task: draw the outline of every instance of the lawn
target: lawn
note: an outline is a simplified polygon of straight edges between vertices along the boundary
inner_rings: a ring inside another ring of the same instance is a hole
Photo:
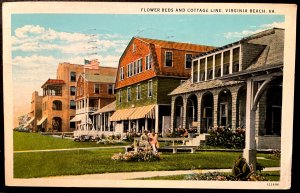
[[[235,152],[196,152],[195,154],[187,153],[179,153],[175,154],[169,153],[162,153],[162,160],[154,162],[130,162],[112,161],[111,157],[114,153],[123,152],[125,149],[103,149],[99,150],[82,150],[59,152],[45,152],[23,153],[14,153],[14,176],[17,178],[28,178],[48,176],[69,175],[74,175],[98,173],[115,172],[147,171],[172,170],[210,169],[215,168],[231,168],[234,161],[240,154]],[[271,160],[258,160],[262,165],[268,167],[272,167],[279,166],[279,160],[273,159]],[[268,155],[260,155],[258,156],[268,157]]]
[[[161,154],[162,160],[154,162],[123,162],[111,160],[112,155],[120,152],[124,153],[124,148],[120,148],[112,149],[83,150],[61,151],[39,152],[14,153],[14,178],[30,178],[52,176],[70,175],[91,174],[96,173],[119,172],[146,171],[175,170],[208,169],[227,168],[231,168],[235,159],[242,153],[238,152],[197,152],[193,154],[189,153],[182,153],[182,152],[175,154],[164,152]],[[104,146],[93,142],[77,142],[67,139],[56,138],[49,136],[45,136],[35,133],[26,133],[14,132],[14,150],[30,150],[51,149]],[[275,167],[279,166],[280,159],[270,158],[269,155],[260,153],[256,156],[268,158],[257,160],[260,164],[266,167]]]
[[[72,148],[93,147],[97,147],[106,146],[104,145],[99,143],[98,145],[96,142],[76,142],[72,140],[68,139],[63,139],[54,137],[47,135],[42,135],[38,133],[15,132],[14,132],[13,141],[14,139],[14,151],[29,150],[33,150],[54,149]],[[128,143],[124,143],[126,144],[121,144],[121,145],[128,145]],[[115,145],[120,145],[119,143]]]

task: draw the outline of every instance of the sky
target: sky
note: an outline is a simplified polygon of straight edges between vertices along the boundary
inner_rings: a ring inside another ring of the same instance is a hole
[[[49,78],[56,78],[56,70],[59,62],[68,62],[78,64],[83,64],[85,59],[93,59],[97,58],[102,66],[110,66],[117,67],[119,59],[132,37],[137,36],[165,40],[183,42],[214,46],[222,46],[239,40],[242,38],[266,29],[274,27],[284,28],[284,16],[280,15],[201,15],[197,14],[193,15],[167,15],[109,14],[13,14],[11,20],[12,58],[13,83],[14,103],[14,117],[28,113],[30,110],[31,93],[36,90],[42,95],[41,85]]]

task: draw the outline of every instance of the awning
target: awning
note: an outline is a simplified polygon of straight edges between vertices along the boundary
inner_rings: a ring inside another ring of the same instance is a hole
[[[129,119],[131,120],[145,118],[149,118],[154,119],[155,117],[155,105],[147,105],[149,106],[136,107],[134,112],[130,115]]]
[[[41,125],[47,118],[45,115],[43,118],[42,116],[42,119],[38,121],[37,125]]]
[[[91,115],[101,114],[99,113],[114,112],[116,109],[116,101],[113,102],[105,106],[94,113]]]
[[[35,118],[36,117],[32,117],[24,126],[24,127],[28,127],[32,122]]]
[[[86,119],[87,115],[85,114],[79,114],[77,115],[69,121],[72,122],[77,122],[81,121],[82,124],[85,124],[86,123]],[[89,117],[89,119],[88,123],[92,123],[91,119]]]
[[[128,120],[131,115],[135,110],[137,108],[130,108],[128,109],[124,109],[115,111],[111,116],[110,115],[109,121],[115,121]]]

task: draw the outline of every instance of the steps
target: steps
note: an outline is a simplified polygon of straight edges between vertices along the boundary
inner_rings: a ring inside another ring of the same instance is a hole
[[[210,134],[205,133],[204,134],[200,134],[194,138],[193,138],[187,142],[186,143],[187,146],[199,146],[201,145],[201,141],[204,141],[205,142],[207,138],[209,135]]]

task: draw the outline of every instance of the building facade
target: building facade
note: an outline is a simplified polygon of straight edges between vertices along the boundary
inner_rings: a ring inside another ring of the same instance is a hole
[[[223,46],[199,55],[192,60],[192,67],[191,78],[182,84],[170,93],[172,97],[171,122],[171,129],[180,128],[184,128],[188,129],[195,125],[198,133],[205,135],[210,128],[220,126],[229,127],[233,129],[240,128],[245,128],[248,133],[250,130],[250,124],[255,133],[255,148],[264,149],[273,148],[280,149],[281,122],[282,90],[283,53],[284,47],[284,29],[273,28],[244,38],[237,42]],[[251,104],[251,113],[249,105]],[[251,115],[251,123],[249,117]]]
[[[61,131],[66,132],[75,130],[75,122],[69,121],[76,116],[76,104],[75,100],[76,90],[76,83],[79,76],[81,74],[84,72],[89,73],[95,73],[110,74],[115,68],[99,66],[99,68],[95,69],[85,69],[83,65],[77,64],[73,64],[64,62],[58,64],[56,79],[48,79],[42,86],[43,90],[42,109],[42,118],[38,121],[37,126],[41,129],[47,131]]]
[[[190,76],[192,57],[212,49],[212,47],[192,44],[166,41],[137,37],[133,37],[120,58],[116,80],[116,110],[109,120],[113,122],[117,130],[125,132],[140,132],[145,129],[149,130],[154,128],[156,132],[161,132],[163,127],[164,117],[170,116],[171,108],[170,106],[171,98],[168,94]]]
[[[97,120],[95,122],[94,113],[98,110],[112,102],[115,101],[114,89],[116,69],[109,75],[97,74],[81,74],[77,81],[77,90],[75,100],[76,98],[76,115],[71,121],[76,123],[76,131],[84,131],[88,132],[92,130],[94,131],[98,131],[102,128]]]

